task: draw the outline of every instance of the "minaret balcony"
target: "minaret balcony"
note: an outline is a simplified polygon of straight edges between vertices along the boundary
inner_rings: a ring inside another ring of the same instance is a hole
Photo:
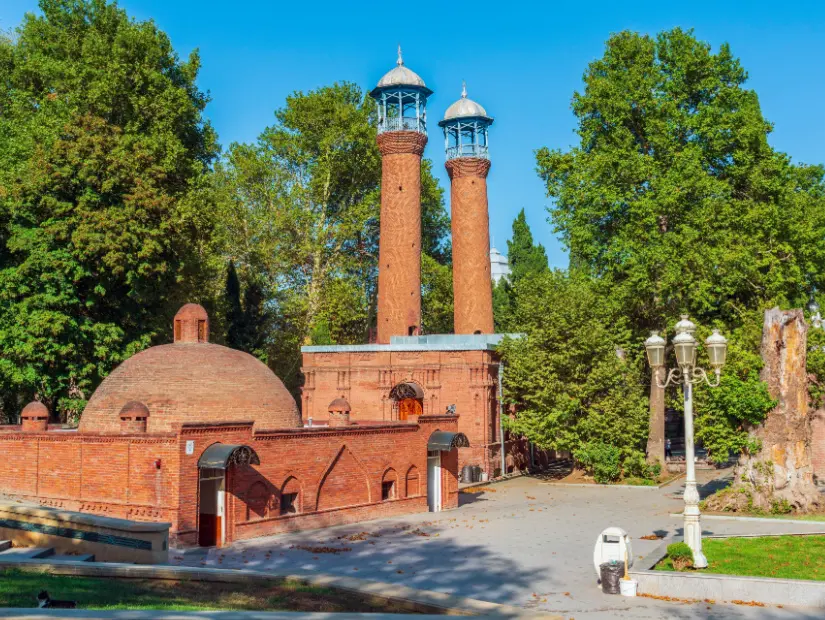
[[[379,120],[377,131],[380,134],[388,132],[405,131],[411,131],[420,133],[427,136],[426,122],[423,118],[417,117],[390,117]]]
[[[465,144],[467,145],[449,146],[446,149],[446,157],[447,161],[458,158],[476,158],[488,160],[489,158],[489,153],[488,146],[479,144]]]

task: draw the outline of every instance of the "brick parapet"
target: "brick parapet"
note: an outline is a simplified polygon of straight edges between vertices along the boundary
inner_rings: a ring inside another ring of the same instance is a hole
[[[491,166],[490,160],[478,158],[467,158],[463,157],[452,159],[446,162],[445,166],[451,179],[467,177],[474,177],[486,179]]]
[[[386,132],[378,135],[376,140],[382,156],[402,154],[411,154],[422,157],[427,141],[427,136],[421,133],[412,131],[398,131],[394,132]]]

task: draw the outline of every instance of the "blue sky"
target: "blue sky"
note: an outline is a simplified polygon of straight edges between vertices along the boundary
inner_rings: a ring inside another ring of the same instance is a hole
[[[698,37],[715,47],[727,40],[750,74],[749,86],[758,92],[765,116],[776,125],[771,144],[802,162],[823,163],[825,139],[825,3],[802,0],[791,2],[733,2],[698,0],[691,2],[531,2],[431,2],[427,0],[412,3],[260,1],[224,2],[180,0],[125,0],[120,3],[134,18],[155,20],[169,35],[182,57],[199,47],[204,65],[198,83],[214,97],[207,110],[224,146],[233,141],[252,141],[273,119],[273,112],[291,91],[312,89],[335,81],[350,80],[369,90],[394,63],[397,43],[403,46],[406,64],[421,75],[435,93],[429,103],[429,119],[437,119],[460,94],[462,78],[467,81],[469,96],[480,102],[496,120],[489,137],[493,165],[489,178],[491,233],[498,248],[505,252],[512,221],[520,208],[525,208],[534,236],[547,247],[551,265],[566,267],[566,255],[547,221],[545,188],[535,173],[534,150],[541,146],[565,149],[576,141],[570,101],[588,63],[601,56],[607,36],[624,29],[652,33],[677,26],[694,29]],[[36,10],[35,0],[4,0],[0,6],[0,29],[17,26],[24,12]],[[443,185],[448,188],[441,135],[433,128],[425,156],[432,158]]]

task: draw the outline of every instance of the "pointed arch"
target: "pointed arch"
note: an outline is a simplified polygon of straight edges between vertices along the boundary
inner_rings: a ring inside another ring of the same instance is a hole
[[[382,492],[381,501],[388,501],[397,499],[400,497],[400,493],[398,475],[395,469],[389,466],[385,471],[382,477],[382,481],[381,486]]]
[[[300,514],[303,510],[304,495],[302,485],[296,476],[292,475],[288,475],[279,490],[279,515],[284,516],[295,514]]]
[[[419,470],[414,464],[408,468],[405,478],[406,478],[406,483],[405,487],[406,497],[415,497],[421,495],[421,488]]]
[[[368,473],[362,462],[358,459],[345,443],[329,463],[320,480],[315,506],[316,511],[325,510],[347,506],[371,503],[371,493]]]

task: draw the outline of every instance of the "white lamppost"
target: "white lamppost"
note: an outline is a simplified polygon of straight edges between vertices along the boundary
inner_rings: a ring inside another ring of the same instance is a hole
[[[684,497],[684,539],[693,552],[695,568],[707,568],[707,560],[702,551],[701,527],[700,523],[699,496],[695,477],[693,415],[693,385],[702,381],[711,387],[718,387],[720,380],[721,369],[725,362],[728,341],[716,330],[705,340],[710,364],[716,376],[715,382],[711,382],[705,370],[696,366],[696,355],[698,344],[693,335],[696,329],[695,324],[688,319],[687,315],[682,315],[680,320],[676,325],[676,334],[672,342],[674,347],[678,368],[671,369],[665,380],[661,381],[660,373],[665,363],[665,340],[655,332],[644,342],[649,362],[654,371],[655,380],[660,388],[664,388],[673,383],[682,383],[684,396],[685,447],[686,478]]]

